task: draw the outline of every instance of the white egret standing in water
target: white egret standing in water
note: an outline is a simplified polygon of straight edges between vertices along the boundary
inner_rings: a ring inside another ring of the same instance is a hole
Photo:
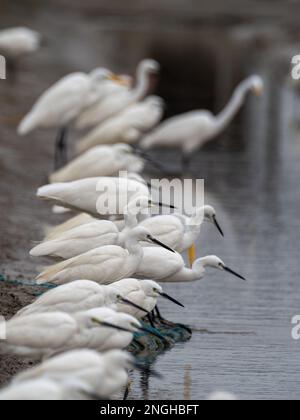
[[[216,116],[206,110],[193,111],[179,116],[174,117],[164,122],[149,134],[141,141],[140,146],[146,150],[156,147],[180,147],[182,151],[182,160],[183,170],[188,169],[190,161],[194,152],[200,148],[206,143],[215,138],[227,128],[245,101],[247,93],[251,91],[260,96],[263,90],[263,82],[260,76],[252,76],[241,83],[236,89],[231,99],[228,104],[222,112]]]

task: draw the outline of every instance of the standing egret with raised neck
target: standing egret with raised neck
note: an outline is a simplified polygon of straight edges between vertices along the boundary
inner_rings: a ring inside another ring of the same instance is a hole
[[[83,111],[77,120],[77,128],[82,129],[103,123],[106,120],[118,114],[128,107],[144,99],[149,93],[151,85],[151,77],[158,74],[160,70],[160,66],[159,63],[151,59],[144,59],[138,66],[136,74],[136,84],[133,88],[112,94],[106,97],[101,101],[90,107],[84,112]]]
[[[261,76],[252,76],[241,83],[236,89],[231,99],[228,104],[222,112],[216,116],[206,110],[194,111],[174,117],[164,122],[142,140],[140,144],[141,148],[148,150],[155,147],[180,147],[182,151],[182,164],[183,172],[188,168],[193,153],[207,143],[215,138],[226,129],[238,112],[245,101],[248,93],[252,92],[257,95],[261,95],[263,90],[263,82]]]
[[[55,151],[55,168],[57,169],[61,166],[66,163],[67,158],[66,147],[66,137],[69,126],[82,110],[91,105],[101,98],[105,89],[105,84],[119,79],[108,70],[103,68],[100,68],[93,71],[89,74],[81,73],[73,73],[61,79],[46,91],[37,101],[29,113],[24,118],[20,124],[18,129],[19,135],[25,135],[38,128],[59,128],[59,132],[57,137]]]

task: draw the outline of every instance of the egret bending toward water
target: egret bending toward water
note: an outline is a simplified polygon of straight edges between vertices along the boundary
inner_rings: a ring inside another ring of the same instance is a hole
[[[140,63],[137,69],[137,85],[131,89],[124,90],[115,94],[111,94],[99,102],[89,108],[78,117],[77,122],[77,128],[81,129],[89,127],[97,124],[97,125],[114,116],[121,112],[128,107],[144,99],[148,95],[150,87],[150,80],[152,75],[156,75],[159,73],[160,69],[159,63],[150,59],[146,59]]]
[[[252,76],[241,83],[236,89],[230,101],[226,107],[219,115],[215,116],[210,111],[193,111],[170,119],[161,124],[160,126],[144,138],[140,144],[144,150],[162,146],[169,147],[173,146],[182,148],[183,170],[187,169],[191,158],[194,152],[208,142],[213,139],[226,129],[233,119],[245,101],[247,93],[251,91],[258,95],[262,94],[263,86],[263,82],[260,76]]]
[[[142,226],[149,230],[155,237],[170,247],[180,253],[189,250],[190,262],[191,266],[193,264],[195,257],[195,243],[199,237],[201,228],[203,221],[211,223],[215,225],[222,236],[224,236],[223,232],[216,218],[216,212],[214,208],[210,206],[205,206],[196,210],[194,216],[190,217],[178,214],[157,216],[152,218],[148,218],[139,225]]]
[[[136,303],[143,307],[149,314],[153,311],[157,304],[158,297],[162,297],[174,303],[179,306],[184,307],[181,303],[172,297],[167,294],[163,291],[162,287],[155,282],[151,280],[139,280],[130,278],[128,279],[124,279],[120,281],[113,284],[113,287],[132,302]],[[139,319],[144,317],[145,315],[143,312],[136,310],[132,307],[128,307],[125,313],[129,313]],[[122,313],[126,309],[122,303],[118,304],[118,308]]]
[[[56,381],[63,381],[68,378],[85,383],[93,390],[93,393],[103,399],[109,399],[126,387],[128,380],[128,370],[136,368],[142,369],[135,360],[129,353],[119,350],[113,350],[103,354],[90,350],[74,350],[54,357],[45,361],[41,364],[26,371],[18,375],[14,380],[14,384],[45,378]],[[148,368],[148,373],[152,372]]]
[[[138,173],[142,171],[144,167],[144,161],[139,157],[134,155],[134,151],[129,145],[123,144],[118,144],[110,146],[98,146],[91,149],[82,155],[72,161],[64,167],[54,173],[50,177],[50,182],[53,183],[74,181],[85,178],[99,177],[103,176],[108,177],[118,175],[119,172],[124,171],[136,172]]]
[[[30,315],[13,318],[7,322],[6,329],[7,336],[5,342],[2,343],[1,350],[5,352],[12,352],[27,357],[40,359],[41,358],[47,358],[59,353],[69,350],[83,348],[97,349],[102,351],[115,348],[124,348],[132,342],[133,333],[142,328],[139,322],[132,316],[115,312],[111,309],[105,308],[100,308],[74,314],[70,315],[62,312],[39,313]]]
[[[244,280],[245,278],[236,273],[225,265],[225,264],[222,260],[215,256],[209,256],[202,258],[196,260],[191,268],[187,268],[183,259],[178,253],[171,253],[165,250],[159,250],[156,248],[144,248],[144,253],[142,261],[137,271],[136,276],[140,278],[149,278],[163,282],[190,282],[202,279],[206,273],[206,268],[212,268],[228,272]]]
[[[145,316],[148,312],[142,306],[130,301],[127,296],[121,291],[113,286],[102,286],[92,281],[86,280],[78,280],[67,284],[59,286],[45,293],[31,304],[25,307],[18,312],[15,317],[31,315],[35,313],[58,312],[64,312],[69,314],[73,314],[95,308],[109,307],[120,312],[128,313],[134,315],[138,311]],[[128,310],[130,306],[134,311]]]
[[[124,110],[121,114],[111,118],[99,125],[86,135],[80,139],[76,147],[78,153],[82,153],[94,146],[106,144],[112,144],[122,142],[130,144],[134,144],[140,140],[142,136],[156,126],[162,118],[164,110],[164,103],[161,98],[151,96],[142,102],[133,105]]]
[[[122,279],[132,276],[137,270],[143,258],[143,249],[140,242],[151,242],[161,246],[161,248],[166,248],[172,255],[172,250],[157,240],[144,228],[137,227],[127,233],[125,239],[125,249],[119,246],[106,246],[94,249],[86,253],[47,268],[37,277],[37,284],[42,284],[46,282],[57,284],[57,285],[67,283],[82,278],[95,281],[100,284],[110,284]]]
[[[89,74],[81,73],[73,73],[63,78],[47,90],[38,100],[33,107],[29,114],[25,116],[19,127],[18,131],[20,135],[24,135],[38,128],[60,127],[56,143],[56,148],[55,161],[57,170],[59,164],[65,164],[65,161],[61,162],[59,160],[63,158],[66,160],[65,141],[66,136],[69,125],[80,112],[88,106],[93,104],[102,96],[105,91],[105,84],[117,78],[110,71],[101,68],[95,70]]]

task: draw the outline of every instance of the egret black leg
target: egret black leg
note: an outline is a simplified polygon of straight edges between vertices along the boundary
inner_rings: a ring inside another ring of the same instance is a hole
[[[131,381],[128,381],[124,394],[123,399],[125,401],[127,400],[130,392],[131,386]]]
[[[155,310],[157,319],[162,323],[166,325],[171,325],[171,323],[165,319],[163,317],[157,305],[155,308]]]
[[[67,144],[66,140],[68,131],[68,127],[64,127],[59,130],[55,146],[55,170],[59,169],[67,163]]]
[[[154,324],[152,316],[151,315],[153,314],[149,314],[148,313],[147,318],[150,324],[153,328],[155,328],[155,324]]]

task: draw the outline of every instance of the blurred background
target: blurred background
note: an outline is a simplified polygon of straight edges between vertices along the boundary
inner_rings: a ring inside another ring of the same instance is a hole
[[[222,242],[211,227],[206,227],[198,248],[199,255],[216,254],[248,278],[246,285],[211,272],[204,281],[189,285],[172,285],[172,293],[186,304],[186,310],[179,314],[172,306],[164,308],[165,317],[192,325],[195,331],[191,342],[179,345],[157,360],[155,368],[163,373],[164,380],[135,377],[129,398],[200,399],[217,389],[230,391],[245,399],[300,399],[299,346],[291,337],[291,318],[299,312],[299,220],[300,138],[299,85],[291,79],[291,58],[300,53],[299,2],[290,0],[209,0],[108,0],[43,0],[0,0],[0,29],[24,25],[36,30],[44,36],[44,46],[38,53],[24,58],[18,63],[19,73],[16,83],[0,81],[0,231],[1,274],[14,278],[32,278],[36,273],[36,263],[27,256],[33,242],[42,235],[40,225],[57,221],[57,217],[50,215],[49,206],[36,202],[35,191],[52,168],[53,132],[39,131],[24,139],[18,138],[15,127],[43,91],[65,74],[75,71],[87,71],[103,65],[116,72],[133,74],[139,61],[144,58],[153,58],[160,62],[162,69],[156,92],[167,102],[166,117],[201,108],[218,113],[228,101],[235,86],[244,78],[254,73],[264,77],[265,91],[262,99],[250,98],[235,122],[222,136],[199,152],[193,162],[193,171],[206,182],[206,202],[215,206],[226,235]],[[9,316],[17,308],[32,300],[32,292],[22,287],[0,284],[0,304],[2,315]],[[24,365],[15,359],[0,363],[0,382],[4,382]],[[158,151],[154,155],[163,162],[176,166],[179,161],[178,152]]]

